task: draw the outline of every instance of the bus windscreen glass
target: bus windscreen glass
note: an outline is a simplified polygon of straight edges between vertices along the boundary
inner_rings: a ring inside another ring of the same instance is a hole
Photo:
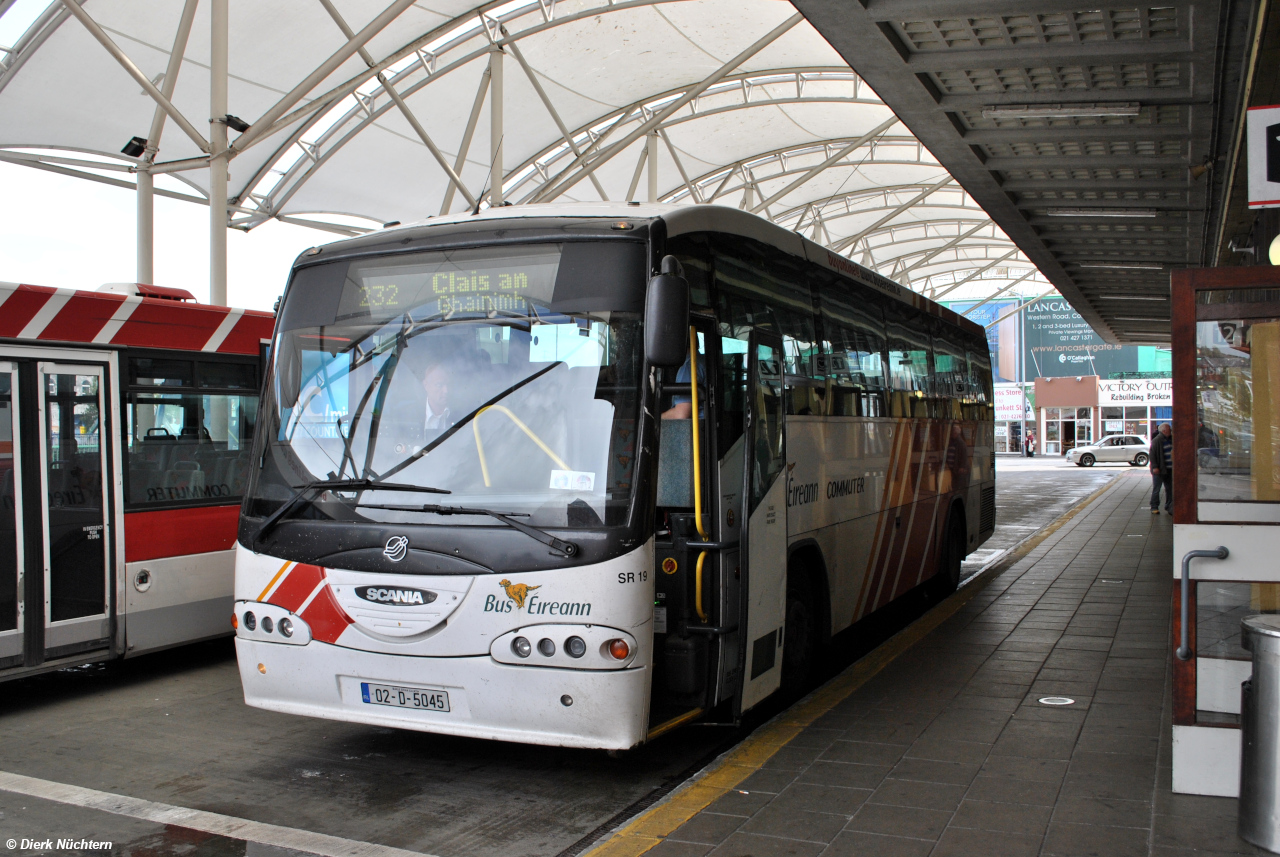
[[[353,496],[320,495],[302,516],[349,522],[493,525],[487,516],[450,516],[377,506],[435,503],[513,513],[533,526],[589,528],[624,524],[631,495],[641,351],[638,308],[645,282],[644,245],[599,242],[486,247],[360,259],[303,269],[295,276],[282,311],[265,408],[265,447],[247,511],[253,517],[269,515],[307,481],[364,478],[443,489],[448,495],[364,491],[357,506]]]

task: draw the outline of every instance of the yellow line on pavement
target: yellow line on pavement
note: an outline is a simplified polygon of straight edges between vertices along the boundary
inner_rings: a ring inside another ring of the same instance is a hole
[[[584,853],[581,857],[639,857],[657,845],[669,834],[744,781],[804,729],[838,704],[952,616],[1002,571],[1019,560],[1106,492],[1126,480],[1116,477],[1080,501],[1055,522],[1019,544],[996,563],[937,606],[786,711],[772,719],[685,784]]]

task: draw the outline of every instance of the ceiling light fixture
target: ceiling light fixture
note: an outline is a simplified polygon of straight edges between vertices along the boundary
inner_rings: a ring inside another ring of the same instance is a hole
[[[1138,116],[1141,106],[1138,102],[1122,102],[1120,103],[1095,103],[985,106],[982,111],[982,118],[986,119],[1073,118]]]
[[[1139,317],[1129,317],[1115,316],[1112,320],[1119,321],[1162,323],[1166,323],[1170,320],[1168,316],[1157,317],[1153,316]]]
[[[1157,301],[1165,302],[1169,298],[1162,296],[1139,295],[1119,294],[1105,294],[1097,296],[1101,299],[1112,300]]]
[[[1078,264],[1080,268],[1101,269],[1147,270],[1156,271],[1164,271],[1164,264],[1158,264],[1115,263],[1096,262],[1083,262]]]
[[[1140,218],[1154,218],[1158,212],[1154,209],[1106,208],[1053,208],[1041,210],[1043,215],[1053,217],[1117,217]]]

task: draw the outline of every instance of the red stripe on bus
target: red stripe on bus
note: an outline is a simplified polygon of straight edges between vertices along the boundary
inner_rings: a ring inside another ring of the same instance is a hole
[[[324,578],[324,570],[316,565],[300,564],[294,566],[288,573],[268,599],[268,602],[292,612],[302,605]]]
[[[56,292],[54,288],[26,285],[20,285],[15,289],[10,291],[7,298],[0,305],[0,337],[17,337],[31,320]]]
[[[70,342],[91,342],[113,316],[125,299],[123,295],[112,294],[76,293],[71,298],[38,335],[37,339]]]
[[[127,513],[124,517],[125,533],[125,559],[129,562],[233,549],[235,543],[238,525],[239,505],[220,506]]]
[[[262,340],[271,338],[275,320],[273,315],[246,311],[217,349],[218,353],[258,354]]]
[[[129,345],[197,351],[207,342],[229,311],[227,308],[184,305],[153,299],[144,299],[112,339],[112,344]]]
[[[313,640],[333,644],[353,621],[341,608],[326,584],[301,615],[310,627]]]

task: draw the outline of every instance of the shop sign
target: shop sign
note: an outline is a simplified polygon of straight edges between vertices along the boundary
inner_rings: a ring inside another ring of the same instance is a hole
[[[1020,385],[1014,384],[995,385],[995,421],[1019,420],[1025,419],[1023,392]]]
[[[1114,405],[1172,406],[1172,379],[1143,379],[1141,380],[1098,380],[1098,402],[1099,406]]]
[[[1105,433],[1122,433],[1124,429],[1124,420],[1103,420],[1103,429]]]
[[[1008,425],[998,424],[995,427],[995,437],[1007,437],[1008,433]]]

